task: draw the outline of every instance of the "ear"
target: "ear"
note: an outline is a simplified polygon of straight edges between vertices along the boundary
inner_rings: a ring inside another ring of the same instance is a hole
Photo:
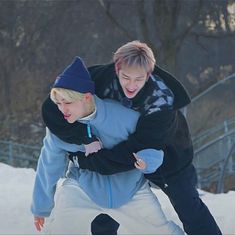
[[[151,74],[151,72],[148,72],[147,75],[146,83],[148,81]]]
[[[84,100],[87,101],[91,101],[93,96],[90,92],[89,93],[85,93],[84,96]]]

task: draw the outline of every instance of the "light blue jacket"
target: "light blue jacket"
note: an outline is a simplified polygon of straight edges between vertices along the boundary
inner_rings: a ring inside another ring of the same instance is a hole
[[[163,152],[152,149],[147,149],[137,152],[137,155],[147,163],[148,168],[142,171],[135,169],[129,171],[111,175],[103,175],[88,170],[80,169],[74,164],[70,162],[68,171],[66,175],[78,181],[80,186],[93,201],[102,207],[111,208],[117,208],[128,202],[139,189],[145,181],[143,173],[149,173],[153,172],[162,164],[163,158]],[[54,197],[57,181],[65,175],[67,163],[67,152],[84,151],[84,145],[69,144],[61,140],[53,134],[47,129],[38,163],[33,194],[33,199],[31,209],[33,215],[45,217],[49,216],[54,205]],[[97,112],[95,117],[91,120],[89,120],[89,124],[93,133],[102,141],[104,148],[111,148],[115,145],[124,140],[134,131],[139,117],[139,113],[125,107],[113,100],[102,100],[95,97]]]

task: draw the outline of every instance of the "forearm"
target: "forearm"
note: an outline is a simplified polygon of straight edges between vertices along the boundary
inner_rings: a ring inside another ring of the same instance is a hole
[[[87,169],[98,172],[102,174],[112,174],[120,172],[129,170],[134,168],[135,159],[132,153],[136,153],[141,150],[150,148],[158,150],[163,150],[170,140],[174,136],[177,123],[176,118],[177,120],[176,114],[173,110],[167,113],[162,113],[165,115],[160,115],[149,117],[145,120],[141,120],[138,122],[136,132],[129,136],[128,140],[122,142],[112,148],[111,150],[103,149],[86,157],[82,157],[81,153],[78,160],[79,164],[82,169]]]
[[[60,177],[62,177],[64,173],[66,165],[66,158],[63,151],[62,152],[59,148],[55,148],[54,144],[50,142],[49,138],[47,135],[44,140],[44,144],[40,155],[38,164],[36,174],[33,192],[33,199],[32,203],[31,208],[32,213],[36,216],[44,217],[48,217],[50,215],[51,211],[54,206],[54,195],[57,183]]]
[[[102,149],[95,153],[91,154],[89,154],[86,158],[84,154],[85,153],[78,153],[78,159],[79,167],[83,169],[86,169],[97,172],[104,175],[109,175],[134,169],[134,165],[135,159],[132,153],[133,152],[128,151],[126,147],[125,146],[125,142],[121,142],[123,143],[117,145],[112,149],[110,150],[106,149]]]

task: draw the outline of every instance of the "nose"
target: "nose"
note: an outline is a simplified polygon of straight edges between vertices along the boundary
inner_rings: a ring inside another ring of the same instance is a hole
[[[128,87],[127,85],[128,89],[133,90],[131,89],[135,89],[136,85],[136,82],[132,80],[131,79],[128,83]]]

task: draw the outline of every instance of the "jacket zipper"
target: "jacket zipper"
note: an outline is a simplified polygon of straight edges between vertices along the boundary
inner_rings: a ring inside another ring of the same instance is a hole
[[[113,203],[112,192],[112,188],[111,181],[109,176],[107,176],[107,183],[108,199],[108,207],[111,208],[113,207]],[[90,122],[88,122],[87,125],[87,133],[89,138],[92,138],[91,129]]]
[[[88,122],[87,125],[87,133],[89,138],[92,138],[91,129],[90,122]]]
[[[107,176],[107,185],[108,191],[107,189],[108,193],[108,206],[109,208],[113,208],[113,203],[112,192],[112,188],[111,181],[109,176]]]

